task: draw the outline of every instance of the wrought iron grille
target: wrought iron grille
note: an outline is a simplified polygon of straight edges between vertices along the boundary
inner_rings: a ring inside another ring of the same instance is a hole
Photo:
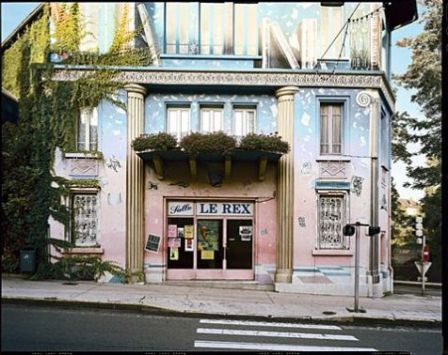
[[[345,249],[346,247],[345,238],[342,232],[344,218],[345,202],[343,196],[319,196],[319,249]]]
[[[73,197],[73,208],[74,226],[73,230],[74,234],[74,241],[76,246],[93,246],[97,244],[97,194],[75,194]]]

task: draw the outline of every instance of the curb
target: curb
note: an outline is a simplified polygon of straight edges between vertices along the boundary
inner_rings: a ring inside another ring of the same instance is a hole
[[[261,316],[234,314],[212,314],[204,312],[198,312],[182,311],[156,306],[115,303],[108,303],[85,301],[73,301],[59,300],[56,298],[34,299],[30,298],[2,297],[1,304],[18,304],[40,306],[83,308],[123,311],[127,311],[174,317],[202,318],[221,319],[231,317],[237,320],[271,321],[286,322],[295,322],[300,321],[310,323],[318,323],[356,325],[396,326],[438,328],[442,327],[442,322],[437,320],[416,320],[398,319],[367,317],[366,316],[358,317],[355,315],[348,315],[317,317],[308,316],[296,317],[285,317]]]

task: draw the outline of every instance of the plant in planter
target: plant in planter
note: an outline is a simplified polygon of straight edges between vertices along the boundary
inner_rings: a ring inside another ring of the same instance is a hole
[[[272,152],[281,153],[288,153],[290,148],[288,143],[281,140],[281,137],[277,135],[277,133],[268,135],[262,134],[251,133],[242,138],[240,143],[239,148],[243,150],[255,150]]]
[[[190,154],[195,155],[201,153],[219,153],[224,155],[230,153],[236,146],[236,140],[232,137],[220,131],[221,132],[205,133],[201,133],[195,132],[190,134],[182,139],[180,143],[180,147],[186,152]]]
[[[156,134],[143,134],[136,138],[134,140],[132,144],[134,150],[139,151],[149,150],[160,151],[165,151],[175,149],[177,146],[177,142],[176,138],[172,135],[164,132],[160,132]]]

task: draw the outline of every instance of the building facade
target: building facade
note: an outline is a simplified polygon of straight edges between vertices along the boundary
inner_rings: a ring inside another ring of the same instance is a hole
[[[130,84],[116,95],[127,107],[126,111],[104,101],[94,110],[80,112],[77,142],[78,152],[57,152],[54,174],[71,179],[96,179],[99,187],[75,187],[67,201],[73,211],[73,222],[70,231],[50,220],[50,236],[72,240],[76,245],[68,254],[99,255],[105,260],[113,260],[139,275],[145,283],[207,280],[238,281],[270,286],[280,292],[351,295],[353,291],[355,248],[354,238],[343,236],[342,229],[345,224],[359,222],[381,227],[381,234],[370,237],[361,232],[360,255],[360,295],[377,297],[393,289],[390,244],[391,117],[394,111],[394,96],[389,85],[391,30],[415,19],[415,13],[405,15],[383,3],[175,3],[82,3],[81,10],[91,34],[81,42],[82,49],[98,48],[104,52],[111,44],[116,14],[128,6],[131,29],[143,25],[144,35],[132,44],[151,50],[153,65],[146,67],[122,67],[119,78]],[[292,148],[280,158],[262,159],[254,154],[235,156],[229,160],[206,157],[191,159],[134,152],[132,140],[144,133],[168,132],[180,139],[192,132],[211,132],[222,131],[239,139],[249,133],[272,134],[277,132]],[[55,73],[58,80],[72,80],[91,68],[73,66],[69,68],[60,65]],[[103,158],[85,151],[100,151]]]

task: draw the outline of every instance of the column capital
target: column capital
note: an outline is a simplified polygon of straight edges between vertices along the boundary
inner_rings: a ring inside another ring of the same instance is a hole
[[[286,86],[288,87],[283,87],[277,90],[276,90],[275,94],[277,98],[288,95],[293,95],[299,91],[299,88],[295,86]]]
[[[141,95],[145,96],[147,92],[147,89],[143,86],[138,84],[130,83],[132,84],[128,84],[124,87],[128,94],[131,93],[141,94]]]

